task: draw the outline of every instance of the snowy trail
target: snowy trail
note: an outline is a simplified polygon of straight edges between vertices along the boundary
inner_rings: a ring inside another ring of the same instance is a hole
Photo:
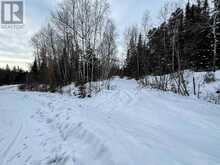
[[[115,79],[112,84],[117,88],[112,91],[104,91],[97,96],[92,98],[83,100],[67,96],[63,96],[56,94],[33,93],[27,92],[25,93],[5,90],[0,92],[0,148],[4,148],[0,153],[0,165],[102,165],[180,165],[220,165],[220,106],[214,105],[204,102],[168,93],[163,93],[151,90],[143,89],[138,88],[136,81]]]
[[[8,86],[0,86],[0,91],[10,91],[8,90],[12,91],[16,91],[18,87],[18,85],[10,85]]]

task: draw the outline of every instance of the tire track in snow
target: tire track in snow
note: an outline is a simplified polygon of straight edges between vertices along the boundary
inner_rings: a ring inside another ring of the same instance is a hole
[[[23,127],[22,123],[21,125],[17,132],[15,136],[11,142],[8,146],[7,148],[3,153],[0,160],[0,165],[4,165],[5,163],[5,159],[6,159],[8,154],[13,147],[15,143],[20,135]]]
[[[114,106],[110,109],[113,110],[111,109],[121,108],[121,107],[126,105],[127,106],[128,106],[135,103],[137,99],[136,98],[134,94],[131,94],[133,93],[127,90],[123,90],[125,89],[121,90],[119,89],[117,92],[110,97],[106,99],[102,102],[97,105],[95,105],[93,109],[102,108],[104,107],[102,106],[110,103],[113,103],[110,105]],[[117,100],[119,99],[120,101]]]
[[[81,156],[84,155],[88,155],[83,157],[84,159],[86,156],[86,160],[92,160],[95,162],[100,162],[100,164],[111,165],[116,165],[112,158],[112,154],[107,144],[98,136],[95,133],[85,126],[83,121],[79,122],[80,121],[73,123],[62,123],[60,119],[63,116],[60,114],[55,120],[57,121],[48,123],[50,126],[54,124],[56,124],[50,128],[56,128],[51,131],[55,131],[55,134],[59,133],[58,134],[60,138],[62,147],[67,148],[74,145],[75,150],[76,149],[80,149],[78,150],[80,151],[74,150],[72,154],[67,155],[74,164],[79,165],[86,165],[87,163],[83,160]],[[48,109],[56,109],[53,107],[55,107],[53,102],[49,102],[47,105]],[[59,156],[63,154],[58,152]],[[57,109],[64,109],[61,107]],[[54,115],[57,111],[55,110]],[[83,107],[81,107],[82,109],[83,111]]]

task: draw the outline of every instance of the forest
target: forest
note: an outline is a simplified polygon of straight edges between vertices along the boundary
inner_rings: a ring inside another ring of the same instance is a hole
[[[110,18],[110,7],[107,1],[100,0],[92,1],[87,0],[83,1],[79,0],[67,0],[60,4],[56,12],[53,12],[51,16],[51,20],[46,27],[40,30],[32,39],[32,43],[35,49],[35,61],[31,69],[32,81],[41,83],[42,84],[48,84],[52,89],[69,84],[69,83],[74,82],[79,85],[99,80],[106,80],[111,78],[115,74],[115,70],[117,70],[116,49],[116,43],[115,39],[116,35],[116,28],[113,22]]]
[[[7,64],[5,69],[1,69],[0,67],[0,85],[7,85],[18,84],[22,84],[26,83],[26,79],[28,76],[28,72],[25,71],[18,67],[13,67],[15,68],[11,69],[10,68]]]
[[[143,22],[143,30],[139,30],[136,26],[130,28],[127,33],[127,57],[124,69],[124,75],[134,78],[139,79],[144,76],[149,75],[157,76],[152,85],[156,88],[167,90],[167,86],[170,81],[174,82],[176,92],[185,95],[189,95],[186,88],[186,83],[183,75],[185,70],[213,72],[210,78],[214,77],[214,72],[220,68],[220,18],[219,14],[220,8],[219,1],[213,1],[214,3],[214,9],[210,8],[213,4],[210,4],[208,0],[198,1],[194,3],[189,2],[182,8],[178,7],[178,5],[170,3],[165,4],[160,13],[160,17],[163,23],[158,27],[150,28],[149,19],[149,13],[145,14]],[[147,85],[149,85],[148,79],[145,79]]]
[[[31,42],[34,48],[34,52],[35,60],[26,79],[27,88],[32,89],[34,85],[44,84],[48,90],[54,91],[73,82],[77,85],[82,87],[86,84],[91,88],[92,82],[107,80],[106,86],[109,87],[110,80],[114,76],[124,76],[142,81],[145,85],[149,85],[166,91],[171,82],[175,89],[175,92],[184,95],[189,95],[187,89],[184,74],[184,70],[191,70],[196,72],[203,71],[208,72],[209,77],[214,78],[214,74],[216,70],[220,69],[220,2],[217,0],[210,2],[207,0],[199,0],[181,5],[167,1],[161,9],[159,15],[161,24],[158,26],[153,26],[150,22],[150,15],[147,11],[143,16],[143,23],[139,26],[131,26],[125,33],[125,43],[126,59],[123,65],[121,65],[117,49],[117,28],[111,18],[111,9],[109,3],[105,0],[97,0],[93,1],[87,0],[66,0],[59,4],[57,10],[52,12],[50,20],[46,26],[33,36]],[[152,76],[155,76],[152,82]]]

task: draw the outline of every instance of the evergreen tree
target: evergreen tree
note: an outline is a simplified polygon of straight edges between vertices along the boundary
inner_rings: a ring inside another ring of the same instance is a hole
[[[213,68],[214,72],[217,68],[220,68],[220,1],[218,0],[214,0],[214,12],[212,20],[213,19],[212,23],[213,21],[213,28],[214,42],[214,46],[213,50],[214,48],[213,64]]]
[[[139,78],[143,76],[144,76],[145,73],[144,68],[144,46],[142,38],[142,34],[139,34],[139,38],[137,46],[137,70],[138,68],[137,78]]]
[[[33,64],[33,66],[32,64],[30,75],[31,73],[31,81],[38,82],[39,78],[39,71],[37,62],[36,57]]]
[[[189,65],[185,68],[188,69],[192,69],[196,71],[203,70],[209,70],[212,56],[212,37],[211,32],[209,10],[208,2],[206,1],[205,0],[202,4],[199,0],[197,4],[193,4],[191,7],[189,2],[187,3],[185,12],[184,27],[184,57],[185,57],[188,64]]]
[[[8,66],[7,64],[5,69],[1,69],[0,67],[0,85],[7,85],[18,84],[22,84],[26,83],[27,74],[29,74],[18,67],[13,67],[12,71],[9,67],[9,64]]]

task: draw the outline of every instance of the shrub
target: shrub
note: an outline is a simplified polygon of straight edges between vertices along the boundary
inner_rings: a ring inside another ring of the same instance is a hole
[[[205,74],[204,78],[204,82],[207,83],[215,82],[216,81],[215,77],[215,73],[211,72],[209,72]]]
[[[85,98],[87,94],[85,85],[81,85],[80,87],[79,85],[79,98]]]
[[[25,91],[26,89],[26,85],[21,85],[17,88],[21,91]]]

